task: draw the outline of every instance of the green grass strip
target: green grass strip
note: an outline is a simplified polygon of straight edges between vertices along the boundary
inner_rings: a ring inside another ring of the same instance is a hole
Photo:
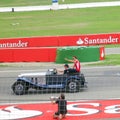
[[[76,9],[61,10],[55,11],[46,11],[28,12],[0,13],[0,29],[0,38],[20,37],[42,36],[61,35],[70,35],[90,34],[103,33],[107,33],[120,32],[120,18],[119,7],[104,7],[100,8],[96,8]]]
[[[89,63],[85,65],[92,66],[109,66],[120,65],[120,54],[113,54],[109,55],[106,55],[105,60],[99,62],[93,63]]]

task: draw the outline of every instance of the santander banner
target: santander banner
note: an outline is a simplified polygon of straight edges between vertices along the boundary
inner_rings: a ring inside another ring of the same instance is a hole
[[[59,47],[64,46],[90,46],[97,45],[114,44],[120,44],[120,33],[115,33],[117,34],[97,34],[83,35],[67,36],[55,36],[39,37],[17,38],[1,39],[0,40],[0,48],[20,48],[37,47],[51,47],[55,46]]]
[[[77,40],[77,45],[95,45],[108,44],[119,44],[120,42],[120,36],[118,36],[114,34],[112,35],[101,35],[97,36],[99,35],[92,36],[80,37],[78,41]]]

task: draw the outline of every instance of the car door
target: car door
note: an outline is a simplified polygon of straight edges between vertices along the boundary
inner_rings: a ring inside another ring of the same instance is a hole
[[[67,77],[67,75],[62,75],[64,74],[60,75],[46,75],[46,83],[49,87],[54,88],[63,88],[65,84]]]

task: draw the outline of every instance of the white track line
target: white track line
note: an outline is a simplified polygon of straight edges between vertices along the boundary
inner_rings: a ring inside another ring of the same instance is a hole
[[[101,2],[87,3],[72,4],[60,4],[58,7],[58,9],[66,9],[81,8],[86,8],[97,7],[101,7],[116,6],[120,6],[120,1],[115,1],[113,2]],[[0,7],[0,12],[10,12],[15,11],[13,12],[28,11],[33,11],[48,10],[52,10],[52,5],[45,5],[43,6],[29,6],[15,7]]]

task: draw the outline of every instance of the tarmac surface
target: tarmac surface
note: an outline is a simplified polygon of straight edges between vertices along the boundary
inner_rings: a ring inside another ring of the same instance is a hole
[[[50,96],[57,96],[61,93],[59,92],[52,92],[48,90],[42,91],[37,91],[31,90],[28,94],[20,96],[16,96],[11,89],[11,85],[16,81],[17,76],[21,73],[29,73],[46,71],[50,68],[57,68],[61,70],[63,69],[63,65],[62,64],[46,63],[41,63],[37,62],[39,63],[4,63],[2,64],[7,66],[5,67],[0,67],[0,97],[0,103],[7,102],[5,103],[17,102],[36,101],[34,102],[41,101],[48,101]],[[87,63],[82,63],[82,72],[84,73],[86,80],[88,83],[88,88],[86,88],[77,93],[66,93],[66,95],[68,99],[69,100],[96,99],[106,99],[111,98],[116,99],[114,98],[119,98],[120,80],[120,66],[104,66],[98,67],[96,66],[92,67],[88,67],[84,65]],[[119,54],[120,52],[120,48],[111,49],[106,49],[106,54],[112,54],[116,53]],[[72,64],[69,65],[72,66]]]
[[[107,48],[105,49],[105,53],[106,55],[111,54],[120,54],[120,47],[116,48]]]

